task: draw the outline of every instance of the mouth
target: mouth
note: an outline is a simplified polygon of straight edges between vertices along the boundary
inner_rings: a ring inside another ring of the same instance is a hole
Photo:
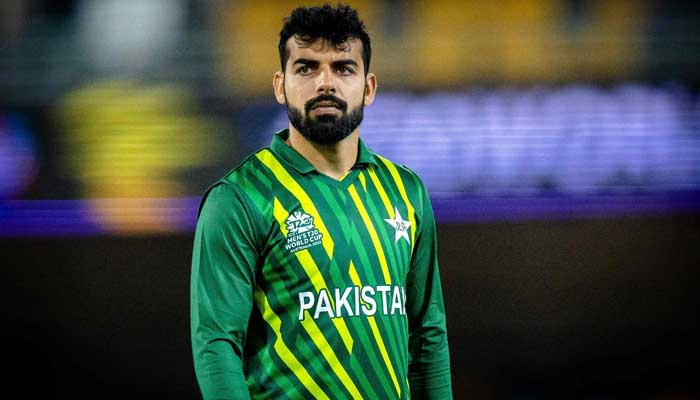
[[[316,103],[312,106],[310,110],[315,116],[330,115],[335,115],[342,112],[342,110],[339,104],[335,102],[331,101],[321,101]]]
[[[313,110],[318,109],[340,109],[340,106],[336,103],[332,101],[320,101],[316,103],[315,103],[311,109]]]

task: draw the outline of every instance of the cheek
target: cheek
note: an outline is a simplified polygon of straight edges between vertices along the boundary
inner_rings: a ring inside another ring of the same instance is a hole
[[[347,90],[349,90],[348,94],[351,99],[360,101],[361,102],[364,96],[365,92],[365,83],[364,79],[359,79],[351,81],[351,87]]]
[[[314,87],[312,83],[307,81],[290,81],[292,82],[287,82],[285,87],[287,99],[288,101],[292,101],[295,103],[301,102],[301,104],[315,95]]]
[[[349,105],[353,107],[358,107],[362,105],[364,98],[365,91],[364,90],[364,86],[360,86],[356,84],[354,84],[351,89],[350,89],[344,93],[344,96]]]

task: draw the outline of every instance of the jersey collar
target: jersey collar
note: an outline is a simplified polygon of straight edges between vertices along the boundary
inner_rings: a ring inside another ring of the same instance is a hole
[[[282,129],[274,134],[270,147],[273,152],[280,157],[287,163],[300,173],[305,174],[315,170],[312,164],[296,151],[285,143],[289,135],[289,129]],[[358,157],[353,169],[358,168],[363,168],[370,164],[378,165],[378,160],[374,153],[366,147],[362,140],[358,137]]]

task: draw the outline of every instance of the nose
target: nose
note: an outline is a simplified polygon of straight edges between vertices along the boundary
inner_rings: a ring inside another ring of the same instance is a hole
[[[334,94],[336,90],[334,80],[333,74],[330,68],[323,68],[320,72],[318,76],[317,87],[317,94]]]

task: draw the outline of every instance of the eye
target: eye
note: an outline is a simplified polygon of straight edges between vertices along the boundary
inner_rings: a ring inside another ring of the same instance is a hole
[[[307,74],[311,72],[311,69],[309,68],[310,67],[305,65],[298,68],[297,72],[303,75]]]
[[[347,66],[343,65],[336,68],[336,70],[338,73],[347,75],[348,74],[352,74],[354,71],[350,68]]]

